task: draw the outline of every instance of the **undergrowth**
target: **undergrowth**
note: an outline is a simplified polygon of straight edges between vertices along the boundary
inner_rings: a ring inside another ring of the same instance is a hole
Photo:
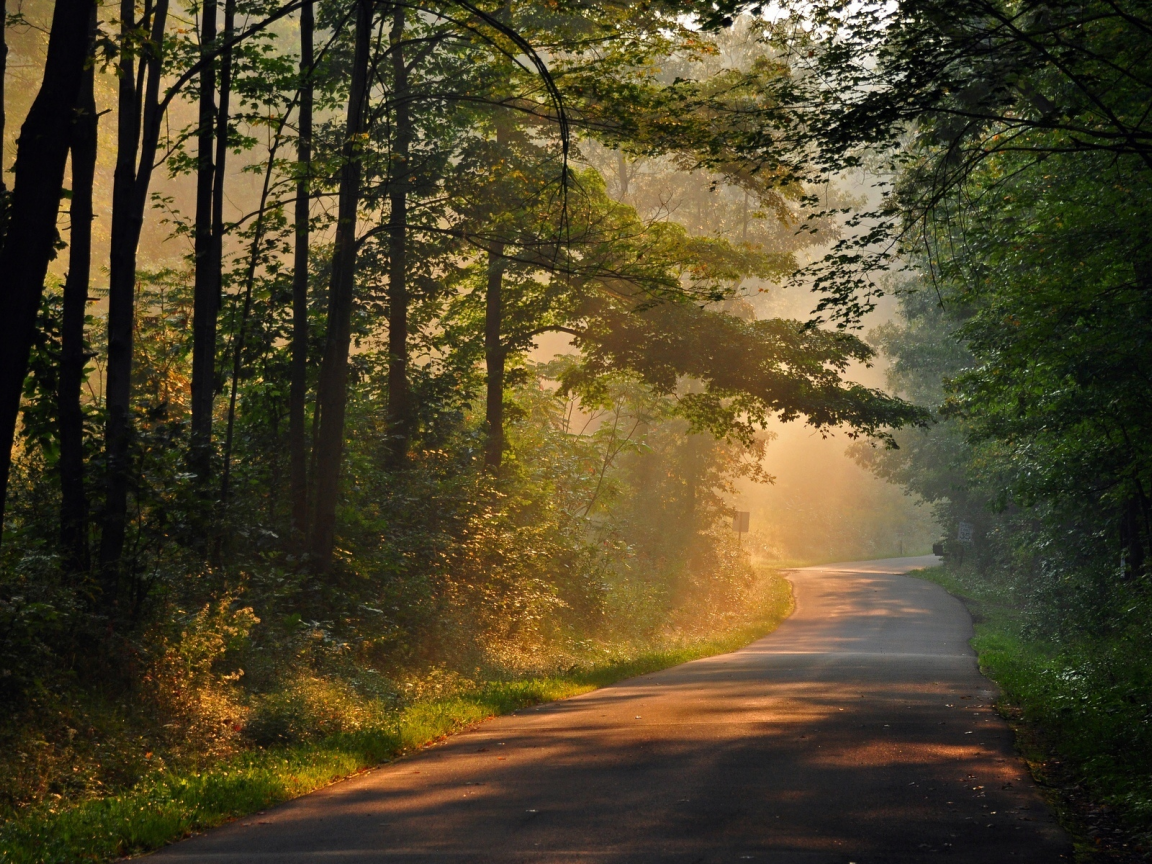
[[[975,637],[972,641],[982,670],[1002,688],[998,709],[1017,729],[1017,745],[1075,840],[1081,861],[1152,861],[1152,662],[1148,643],[1137,628],[1113,626],[1098,634],[1082,633],[1077,639],[1055,639],[1031,625],[1026,609],[1014,597],[1010,586],[998,585],[953,566],[921,571],[918,575],[938,583],[965,602],[974,617]]]
[[[533,674],[499,680],[468,680],[457,677],[429,683],[404,705],[386,698],[359,699],[339,680],[309,679],[266,701],[250,725],[262,739],[295,741],[289,744],[257,745],[191,771],[159,765],[129,789],[110,795],[88,794],[73,800],[59,798],[19,810],[0,827],[0,861],[10,864],[64,864],[107,861],[152,850],[185,836],[292,799],[426,745],[489,718],[535,704],[573,697],[624,679],[739,648],[772,630],[792,612],[790,584],[775,571],[763,576],[754,606],[743,620],[708,636],[677,636],[656,647],[618,649],[614,656],[547,674]],[[318,735],[316,711],[322,707],[335,731]]]

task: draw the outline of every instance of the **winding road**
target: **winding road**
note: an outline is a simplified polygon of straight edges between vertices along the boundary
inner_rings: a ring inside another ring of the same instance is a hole
[[[622,682],[583,696],[497,718],[425,751],[269,811],[170,847],[153,856],[164,862],[476,862],[770,862],[774,864],[887,864],[897,862],[1071,862],[1071,847],[1015,754],[1011,731],[990,706],[995,686],[980,674],[970,647],[971,620],[962,604],[934,584],[899,574],[937,562],[926,557],[835,564],[792,571],[797,610],[777,631],[741,650]]]

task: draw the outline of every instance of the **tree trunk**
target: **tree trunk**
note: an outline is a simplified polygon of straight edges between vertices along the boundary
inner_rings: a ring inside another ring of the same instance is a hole
[[[503,410],[505,366],[506,354],[502,341],[501,327],[502,321],[502,281],[505,268],[504,253],[505,243],[496,242],[488,255],[485,319],[485,348],[487,379],[486,414],[488,433],[484,464],[490,469],[499,471],[504,447]]]
[[[485,457],[485,466],[491,470],[498,471],[501,465],[504,443],[503,409],[506,351],[502,341],[502,301],[503,277],[506,267],[504,258],[505,242],[498,241],[493,244],[488,256],[485,304],[485,352],[487,379],[486,406],[486,417],[488,429]],[[497,148],[501,153],[508,145],[511,131],[509,119],[502,112],[497,118],[495,126]]]
[[[314,15],[313,2],[307,2],[301,9],[300,27],[301,39],[301,85],[297,158],[301,174],[297,182],[295,210],[295,239],[293,285],[293,320],[289,420],[290,475],[292,502],[292,527],[296,542],[302,545],[307,533],[308,500],[307,449],[305,433],[305,416],[307,389],[309,248],[310,238],[310,197],[311,143],[313,116]]]
[[[357,0],[355,44],[339,190],[338,217],[333,253],[327,320],[326,344],[318,381],[317,404],[321,417],[316,443],[315,509],[310,547],[314,568],[322,574],[330,569],[333,548],[347,396],[348,359],[356,257],[356,219],[360,193],[361,169],[358,139],[364,129],[371,22],[371,0]]]
[[[5,142],[6,123],[5,100],[6,91],[5,87],[8,51],[6,36],[6,21],[7,17],[6,0],[0,0],[0,206],[2,206],[7,190],[5,181],[6,175],[5,171],[6,167]]]
[[[57,0],[54,8],[43,80],[38,94],[21,129],[15,165],[9,224],[0,257],[0,531],[20,402],[46,274],[57,237],[56,223],[69,146],[71,125],[89,51],[89,24],[93,0]]]
[[[60,528],[64,565],[69,573],[86,572],[90,566],[88,531],[89,509],[84,480],[82,388],[86,359],[84,330],[90,278],[93,207],[93,185],[98,143],[98,118],[94,97],[94,68],[90,65],[85,72],[71,132],[72,194],[69,217],[71,222],[68,271],[64,287],[61,339],[61,356],[57,398],[60,446],[59,467],[61,490]],[[96,11],[94,7],[91,13],[90,32],[95,37]]]
[[[200,72],[197,183],[194,237],[194,258],[195,262],[191,391],[191,465],[203,481],[210,474],[213,406],[215,391],[216,328],[219,300],[219,273],[215,272],[213,250],[213,202],[216,176],[213,155],[217,140],[216,129],[217,112],[215,103],[216,67],[215,62],[205,62]],[[204,0],[201,13],[200,56],[202,62],[215,49],[217,0]]]
[[[408,313],[409,299],[406,280],[407,200],[409,181],[409,153],[412,134],[410,116],[408,72],[404,58],[403,43],[406,11],[403,5],[394,6],[391,46],[396,137],[393,152],[393,173],[391,177],[389,232],[389,358],[387,419],[388,423],[388,441],[387,462],[392,469],[401,468],[406,460],[412,426],[407,372],[408,358]]]
[[[233,69],[233,52],[230,47],[221,52],[220,61],[219,104],[216,119],[215,142],[216,151],[213,182],[212,237],[210,252],[211,261],[210,272],[213,279],[214,315],[212,323],[213,335],[213,344],[215,344],[215,329],[222,298],[223,239],[225,227],[223,215],[224,194],[230,117],[230,100]],[[226,0],[222,40],[226,43],[233,38],[235,30],[236,0]],[[213,375],[213,393],[216,388],[217,376]]]
[[[283,119],[275,133],[263,174],[264,179],[251,241],[246,275],[244,281],[242,309],[233,344],[230,390],[226,415],[226,426],[222,465],[222,480],[220,490],[220,502],[227,502],[229,497],[232,456],[238,387],[252,306],[254,285],[264,238],[268,203],[276,159],[284,128]]]
[[[105,444],[108,478],[99,560],[101,565],[105,603],[114,607],[118,592],[119,564],[125,542],[131,430],[130,408],[136,266],[136,258],[160,127],[157,117],[160,77],[160,54],[169,0],[157,0],[153,14],[150,45],[137,73],[133,43],[134,0],[121,0],[121,49],[118,106],[118,153],[114,178],[110,257],[106,397],[107,420]],[[146,92],[140,94],[136,77],[147,70]]]

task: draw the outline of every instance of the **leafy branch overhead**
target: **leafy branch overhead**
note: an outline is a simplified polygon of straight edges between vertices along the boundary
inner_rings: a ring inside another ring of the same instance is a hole
[[[677,396],[678,411],[697,428],[721,437],[732,435],[747,443],[753,439],[756,427],[764,428],[770,416],[786,422],[803,416],[807,423],[825,432],[839,426],[848,426],[850,435],[866,434],[892,440],[887,430],[906,425],[926,425],[929,413],[881,391],[845,381],[845,374],[852,364],[866,363],[874,356],[871,348],[854,336],[808,328],[798,321],[778,320],[748,321],[687,302],[661,302],[641,311],[608,301],[593,301],[586,308],[587,326],[576,340],[586,359],[563,379],[566,387],[594,396],[601,390],[600,378],[610,372],[631,372],[659,393]]]

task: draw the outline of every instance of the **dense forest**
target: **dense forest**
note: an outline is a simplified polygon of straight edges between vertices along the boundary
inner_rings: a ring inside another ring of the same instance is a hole
[[[3,556],[3,802],[9,812],[43,814],[254,754],[389,727],[404,706],[525,675],[590,667],[744,626],[781,601],[778,581],[765,582],[726,526],[735,481],[769,478],[761,461],[770,419],[883,436],[928,414],[848,376],[875,353],[860,337],[757,314],[748,296],[797,269],[796,254],[839,233],[835,218],[806,219],[804,181],[777,160],[755,117],[769,109],[766,82],[787,69],[754,30],[695,19],[692,6],[400,4],[375,2],[126,2],[117,9],[80,2],[21,8],[7,19],[10,63],[44,70],[19,132],[6,202],[3,290],[6,462]],[[23,848],[44,850],[65,831],[49,825]],[[115,838],[98,856],[157,842]]]
[[[1014,711],[1040,731],[1029,744],[1052,784],[1066,788],[1086,820],[1089,844],[1126,861],[1141,846],[1147,856],[1152,813],[1152,744],[1147,725],[1152,706],[1148,574],[1152,519],[1148,423],[1152,269],[1148,241],[1152,20],[1137,3],[916,2],[861,10],[845,17],[833,6],[822,8],[825,50],[812,54],[813,85],[802,88],[814,158],[829,169],[866,167],[881,178],[883,204],[857,215],[862,228],[813,269],[825,318],[850,328],[884,294],[899,304],[898,318],[868,332],[869,339],[888,359],[891,390],[934,412],[930,429],[897,431],[898,450],[854,445],[855,457],[880,475],[933,503],[945,535],[946,585],[967,596],[977,616],[980,659],[1004,688]]]
[[[857,462],[934,506],[952,586],[1003,617],[989,644],[1005,687],[1096,800],[1146,828],[1152,810],[1147,569],[1152,552],[1152,465],[1148,451],[1149,201],[1152,17],[1135,0],[757,3],[284,0],[8,0],[0,49],[3,233],[0,248],[0,507],[0,810],[18,827],[12,860],[72,860],[44,844],[56,813],[176,777],[210,777],[213,767],[381,729],[420,700],[628,659],[754,623],[780,591],[727,527],[737,489],[773,480],[764,450],[783,423],[850,438]],[[135,834],[96,820],[87,854],[98,859],[167,842],[196,820]],[[886,361],[888,389],[859,384],[861,369]],[[787,284],[808,294],[801,313],[772,301]],[[898,313],[874,327],[877,307]]]

